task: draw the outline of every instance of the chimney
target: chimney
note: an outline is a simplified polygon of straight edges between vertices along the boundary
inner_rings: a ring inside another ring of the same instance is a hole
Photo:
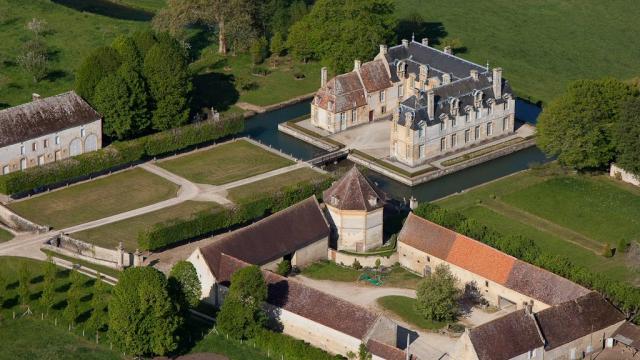
[[[354,60],[354,71],[359,71],[361,66],[361,61],[359,60]]]
[[[493,71],[493,82],[494,99],[498,99],[502,97],[502,68],[494,68]]]
[[[322,67],[321,70],[321,87],[325,87],[326,83],[327,83],[327,79],[328,73],[327,67]]]
[[[470,74],[471,78],[475,81],[478,81],[479,79],[479,74],[478,70],[474,69],[472,69],[471,71],[470,69]]]
[[[429,46],[429,39],[427,38],[423,38],[422,41],[422,45],[427,46]]]
[[[450,83],[451,81],[451,75],[447,73],[446,73],[442,75],[442,84],[445,85]]]
[[[427,108],[429,119],[434,119],[435,117],[435,95],[433,90],[429,90],[427,93]]]
[[[380,54],[385,55],[387,54],[388,50],[388,49],[387,45],[381,44],[380,46],[379,44],[380,50]]]
[[[406,39],[402,39],[402,46],[406,48],[408,48],[409,44],[409,41]]]
[[[452,48],[451,46],[446,46],[444,49],[444,53],[449,55],[453,55]]]
[[[40,95],[36,93],[32,93],[32,101],[37,101],[42,99],[41,95]]]
[[[420,80],[426,83],[426,82],[428,78],[428,73],[429,73],[427,65],[420,65],[419,70]]]

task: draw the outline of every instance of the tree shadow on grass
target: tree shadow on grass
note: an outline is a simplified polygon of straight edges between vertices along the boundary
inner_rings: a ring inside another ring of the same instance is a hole
[[[3,303],[1,304],[0,308],[9,309],[10,309],[18,305],[19,303],[19,299],[18,295],[13,296],[13,297],[5,299]]]
[[[92,300],[93,296],[93,294],[91,293],[85,295],[80,298],[80,302],[87,302],[91,300]]]
[[[7,284],[6,288],[7,290],[11,290],[16,289],[19,285],[19,281],[14,281],[14,282]]]
[[[32,293],[30,294],[29,299],[33,301],[39,300],[40,299],[42,295],[42,291],[37,291],[39,292]]]
[[[88,288],[93,287],[96,281],[95,279],[91,278],[90,278],[83,283],[83,287]]]
[[[71,283],[66,283],[60,286],[55,289],[55,292],[61,293],[66,292],[68,291],[71,285]]]
[[[92,13],[117,19],[137,21],[148,21],[152,19],[154,14],[151,12],[130,7],[107,0],[53,0],[53,2],[78,11]]]
[[[76,319],[76,323],[78,324],[85,323],[90,317],[93,310],[91,309],[89,309],[79,315]]]
[[[40,283],[44,281],[44,277],[43,275],[39,275],[37,276],[32,278],[30,281],[31,284],[36,284]]]
[[[425,22],[420,15],[413,15],[411,16],[400,20],[396,28],[396,32],[399,38],[398,41],[402,39],[410,39],[414,36],[416,41],[420,42],[424,38],[429,38],[429,45],[439,45],[442,39],[448,35],[442,23],[440,22]]]
[[[57,310],[62,310],[66,308],[68,303],[66,299],[65,299],[55,303],[52,307],[52,309]]]
[[[194,111],[196,112],[204,108],[213,108],[219,111],[224,111],[229,109],[231,105],[235,104],[239,98],[239,94],[234,85],[234,76],[215,72],[211,72],[204,74],[196,75],[193,80],[194,85],[192,106]]]

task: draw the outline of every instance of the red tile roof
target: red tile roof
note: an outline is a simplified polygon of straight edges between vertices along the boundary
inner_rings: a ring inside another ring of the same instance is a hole
[[[398,236],[397,240],[414,248],[444,260],[447,256],[456,238],[456,233],[450,230],[432,223],[425,219],[410,213],[405,222]]]
[[[497,283],[504,284],[508,278],[516,259],[501,252],[487,245],[471,239],[463,235],[457,234],[452,246],[449,251],[445,260],[450,263],[472,272]]]

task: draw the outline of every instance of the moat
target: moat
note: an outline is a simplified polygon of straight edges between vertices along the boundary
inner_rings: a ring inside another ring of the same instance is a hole
[[[549,161],[537,147],[531,147],[481,164],[480,164],[417,186],[409,187],[373,171],[368,171],[367,176],[374,181],[385,191],[398,200],[409,199],[412,195],[420,201],[429,201],[441,198],[529,168],[531,164]],[[302,160],[309,160],[327,152],[309,144],[278,131],[278,124],[304,115],[309,113],[309,102],[305,101],[279,110],[257,115],[247,120],[244,132],[240,135],[250,137]],[[518,101],[516,115],[518,119],[534,125],[541,108],[522,101]],[[335,165],[331,165],[329,169],[351,166],[352,162],[345,160]]]

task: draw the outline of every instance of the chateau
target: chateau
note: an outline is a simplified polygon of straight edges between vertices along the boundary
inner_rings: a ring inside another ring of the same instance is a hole
[[[327,82],[327,69],[322,69],[321,86],[311,104],[311,124],[332,134],[360,125],[375,121],[391,121],[390,142],[390,159],[411,166],[417,166],[435,158],[497,139],[514,133],[515,109],[515,98],[508,82],[503,79],[502,68],[490,69],[455,56],[448,46],[443,52],[428,45],[428,40],[423,38],[422,42],[403,40],[402,44],[389,48],[383,44],[373,61],[362,64],[360,60],[355,60],[353,72],[339,75]]]

